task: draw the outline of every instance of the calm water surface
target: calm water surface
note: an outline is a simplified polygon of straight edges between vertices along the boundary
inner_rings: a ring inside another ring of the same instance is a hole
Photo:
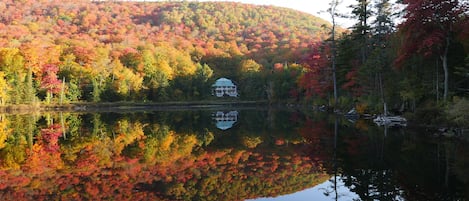
[[[0,115],[0,200],[254,200],[258,201],[271,200],[469,200],[469,149],[467,140],[436,138],[431,132],[406,128],[386,128],[374,126],[370,120],[348,121],[340,117],[318,113],[305,113],[300,111],[239,109],[208,109],[209,110],[129,112],[123,113],[59,113],[24,115]]]

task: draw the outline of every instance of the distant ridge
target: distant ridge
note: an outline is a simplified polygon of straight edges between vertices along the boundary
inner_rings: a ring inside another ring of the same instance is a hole
[[[170,42],[176,48],[186,50],[192,47],[199,46],[214,54],[235,54],[248,55],[259,61],[264,59],[266,64],[278,62],[298,60],[311,43],[323,40],[327,37],[327,31],[320,27],[328,22],[312,15],[291,9],[271,6],[262,6],[229,2],[176,2],[170,1],[160,2],[100,1],[81,1],[77,2],[49,1],[12,1],[0,2],[0,10],[2,14],[0,20],[0,43],[3,47],[14,46],[19,46],[23,43],[33,40],[52,41],[56,44],[76,40],[93,45],[118,44],[125,46],[135,47],[149,43]]]

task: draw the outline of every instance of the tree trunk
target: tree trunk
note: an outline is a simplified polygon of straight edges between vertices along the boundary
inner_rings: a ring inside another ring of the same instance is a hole
[[[62,82],[62,84],[60,92],[60,99],[59,104],[62,105],[63,105],[63,103],[65,95],[64,92],[65,94],[65,77],[63,77]]]
[[[441,59],[444,72],[444,91],[443,98],[445,102],[446,102],[448,94],[448,88],[449,80],[448,82],[449,77],[448,68],[447,60],[449,45],[450,40],[448,36],[446,39],[446,44],[445,49],[443,53],[440,57],[440,59]]]
[[[447,59],[447,55],[445,54],[440,57],[441,59],[444,72],[444,87],[443,100],[445,101],[447,100],[448,90],[448,72]]]
[[[334,109],[336,109],[338,102],[337,82],[336,75],[336,46],[335,35],[336,21],[335,23],[336,7],[338,6],[339,2],[337,1],[332,1],[331,6],[329,11],[332,19],[332,23],[331,40],[331,47],[332,55],[331,53],[332,71],[333,86],[334,94]]]
[[[438,104],[439,100],[439,79],[440,81],[439,74],[439,65],[438,67],[439,63],[437,58],[436,65],[436,100]]]

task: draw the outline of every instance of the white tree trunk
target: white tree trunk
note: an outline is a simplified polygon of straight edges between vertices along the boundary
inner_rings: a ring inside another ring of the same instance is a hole
[[[448,82],[449,77],[448,66],[447,62],[447,58],[449,47],[450,40],[448,36],[446,39],[446,44],[445,49],[442,55],[440,55],[440,59],[441,59],[444,72],[444,91],[443,98],[445,102],[447,99],[448,94],[448,90],[449,80]]]

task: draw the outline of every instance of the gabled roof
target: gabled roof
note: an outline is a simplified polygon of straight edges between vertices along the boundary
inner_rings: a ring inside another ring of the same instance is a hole
[[[214,86],[235,86],[235,84],[230,80],[226,78],[218,78],[220,79],[216,80],[215,84],[211,85]]]

